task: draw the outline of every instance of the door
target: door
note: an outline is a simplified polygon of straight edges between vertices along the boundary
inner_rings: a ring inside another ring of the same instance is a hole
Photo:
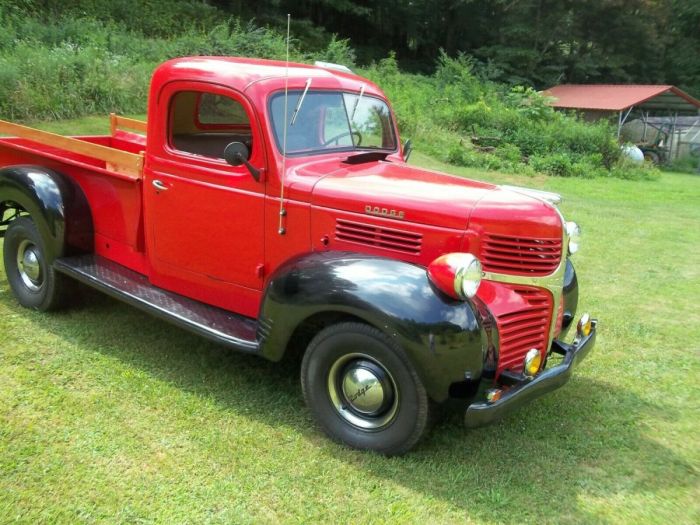
[[[218,294],[231,294],[233,285],[250,290],[261,290],[264,256],[263,228],[264,210],[264,176],[256,182],[245,166],[231,166],[223,160],[224,149],[230,142],[243,142],[248,147],[250,164],[263,169],[265,156],[260,131],[253,108],[244,96],[224,87],[195,82],[168,83],[158,97],[156,113],[162,125],[157,127],[157,137],[149,136],[149,151],[144,183],[147,242],[152,269],[151,281],[155,284],[210,303],[228,307],[229,302],[216,300]]]

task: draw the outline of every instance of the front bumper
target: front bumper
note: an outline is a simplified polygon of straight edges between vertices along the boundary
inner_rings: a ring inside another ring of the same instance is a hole
[[[552,350],[565,356],[562,363],[549,369],[546,369],[532,379],[524,379],[511,387],[503,393],[500,399],[494,402],[481,401],[472,404],[466,409],[465,420],[466,426],[471,428],[485,425],[496,421],[524,404],[564,385],[570,378],[576,365],[588,354],[595,344],[597,327],[597,320],[593,320],[590,334],[577,340],[570,345],[554,340]]]

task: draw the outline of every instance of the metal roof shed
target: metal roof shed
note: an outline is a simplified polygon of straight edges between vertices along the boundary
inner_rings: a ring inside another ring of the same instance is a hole
[[[677,119],[678,115],[700,115],[700,101],[674,86],[667,85],[579,85],[563,84],[545,90],[543,94],[553,98],[551,105],[556,108],[584,111],[588,119],[596,119],[617,114],[618,120],[618,138],[622,126],[634,109],[639,111],[644,121],[652,114],[669,116]]]

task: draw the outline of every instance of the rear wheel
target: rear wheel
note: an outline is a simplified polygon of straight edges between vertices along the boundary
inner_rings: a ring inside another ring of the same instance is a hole
[[[653,151],[645,150],[647,151],[643,151],[644,156],[644,160],[653,164],[656,165],[660,164],[661,159],[660,158],[659,154]]]
[[[412,448],[424,434],[428,426],[430,402],[424,387],[404,352],[379,330],[361,323],[343,323],[326,328],[312,340],[303,358],[301,378],[305,400],[319,424],[330,437],[355,448],[372,450],[389,455],[403,454]]]
[[[61,305],[63,297],[62,292],[65,278],[54,270],[47,258],[46,244],[37,229],[33,221],[27,217],[20,217],[10,224],[5,235],[3,260],[6,274],[11,290],[20,304],[25,307],[42,311],[54,310]]]

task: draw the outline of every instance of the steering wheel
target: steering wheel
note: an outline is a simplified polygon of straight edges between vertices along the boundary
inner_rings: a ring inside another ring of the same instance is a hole
[[[335,142],[337,146],[339,140],[344,137],[349,136],[357,136],[357,141],[354,145],[356,146],[361,144],[362,136],[359,131],[353,130],[355,131],[345,132],[337,135],[333,137],[322,143],[322,147],[325,147],[329,145],[333,142]]]

